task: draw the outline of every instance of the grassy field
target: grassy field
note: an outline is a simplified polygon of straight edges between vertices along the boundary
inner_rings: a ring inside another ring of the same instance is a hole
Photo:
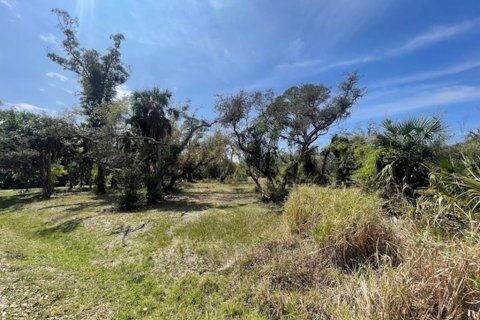
[[[112,198],[98,197],[86,192],[56,194],[51,200],[40,200],[35,194],[23,195],[10,191],[0,193],[0,319],[311,319],[478,319],[480,306],[480,266],[479,239],[473,236],[460,239],[440,239],[432,232],[418,228],[409,220],[401,221],[391,220],[382,213],[378,199],[354,189],[347,190],[312,187],[301,187],[293,193],[284,208],[262,204],[257,200],[251,184],[194,183],[183,185],[182,192],[169,196],[161,206],[132,212],[117,212],[112,210]]]
[[[237,185],[198,183],[184,186],[184,192],[170,197],[161,207],[144,211],[119,213],[111,211],[111,199],[97,197],[87,192],[59,194],[47,201],[42,201],[34,195],[22,196],[13,191],[0,193],[0,319],[34,319],[57,318],[87,319],[190,318],[216,318],[239,311],[227,300],[232,289],[229,275],[231,267],[237,256],[272,233],[280,221],[278,208],[261,205],[254,197],[252,184]]]

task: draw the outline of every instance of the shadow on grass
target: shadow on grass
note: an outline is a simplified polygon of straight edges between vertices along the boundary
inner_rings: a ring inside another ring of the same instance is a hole
[[[97,197],[93,199],[98,199],[102,201],[89,201],[80,203],[76,203],[72,204],[71,203],[61,204],[49,206],[44,207],[44,209],[60,209],[68,213],[78,213],[83,211],[87,209],[94,209],[105,206],[106,205],[111,205],[114,201],[106,197],[102,198]]]
[[[215,207],[213,203],[209,202],[201,202],[193,201],[185,199],[166,199],[154,207],[156,209],[168,211],[187,213],[190,212],[195,212],[207,210],[211,208]]]
[[[74,218],[76,219],[68,220],[66,221],[51,227],[47,227],[43,229],[36,232],[39,236],[47,236],[58,233],[68,233],[73,231],[79,227],[81,223],[86,218]]]
[[[219,205],[215,206],[215,208],[224,210],[227,209],[238,208],[250,205],[252,203],[230,203],[232,204],[227,204]]]
[[[211,203],[201,203],[177,198],[173,199],[165,199],[161,202],[157,204],[152,205],[144,204],[139,204],[127,209],[121,209],[115,208],[109,213],[112,214],[118,213],[129,214],[136,214],[144,212],[148,210],[156,210],[162,212],[168,212],[181,213],[183,217],[183,215],[191,212],[197,212],[207,210],[210,208],[216,207]]]
[[[8,196],[0,197],[0,210],[4,210],[9,209],[7,210],[14,211],[21,210],[24,206],[29,204],[35,202],[43,200],[43,199],[40,194],[41,193],[31,193],[33,194],[28,194],[24,195],[20,194]]]

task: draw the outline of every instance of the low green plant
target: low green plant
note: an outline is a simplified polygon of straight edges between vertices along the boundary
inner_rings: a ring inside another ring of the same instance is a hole
[[[418,204],[418,210],[424,214],[422,217],[435,224],[447,229],[464,229],[467,227],[473,232],[478,232],[480,227],[480,159],[464,156],[462,160],[458,161],[451,159],[440,162],[439,166],[433,170],[430,176],[430,187],[420,200]]]

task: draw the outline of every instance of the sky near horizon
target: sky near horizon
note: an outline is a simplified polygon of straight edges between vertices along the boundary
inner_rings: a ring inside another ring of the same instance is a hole
[[[77,105],[79,88],[76,76],[53,63],[46,56],[47,49],[60,53],[62,36],[58,30],[56,17],[49,11],[53,8],[65,9],[80,20],[79,36],[82,46],[103,51],[110,45],[109,34],[123,33],[126,39],[122,47],[123,60],[131,67],[131,77],[118,91],[122,94],[155,86],[171,90],[178,104],[190,99],[192,108],[199,117],[214,118],[214,94],[272,88],[278,95],[291,86],[303,83],[322,83],[333,87],[349,72],[356,70],[361,74],[361,86],[367,88],[368,93],[353,110],[351,117],[335,130],[364,127],[371,122],[380,122],[384,117],[401,118],[423,115],[439,115],[445,119],[454,137],[458,138],[468,130],[480,127],[480,0],[276,0],[153,0],[135,1],[93,0],[51,1],[0,0],[0,98],[4,108],[16,105],[19,109],[57,113]]]

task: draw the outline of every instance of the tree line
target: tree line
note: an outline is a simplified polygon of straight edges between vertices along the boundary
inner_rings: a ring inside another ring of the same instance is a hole
[[[303,84],[289,88],[278,95],[271,90],[244,92],[216,96],[215,108],[217,116],[214,120],[200,119],[191,112],[188,105],[174,105],[170,91],[156,87],[135,91],[129,97],[120,99],[116,97],[116,88],[128,80],[132,69],[122,61],[121,48],[124,38],[122,34],[110,35],[112,43],[105,53],[82,47],[78,39],[78,21],[65,11],[54,9],[59,29],[63,34],[62,53],[48,52],[48,58],[65,69],[76,74],[81,87],[79,109],[67,115],[55,116],[18,111],[14,109],[0,111],[0,182],[4,188],[21,187],[41,187],[43,197],[50,198],[56,185],[65,185],[71,190],[74,186],[94,188],[97,194],[105,194],[109,183],[111,190],[121,189],[120,208],[129,208],[141,201],[141,190],[146,190],[145,199],[149,205],[162,200],[164,193],[172,191],[179,180],[190,179],[244,180],[249,176],[263,200],[276,202],[283,201],[293,186],[303,183],[343,186],[357,185],[370,190],[381,190],[385,197],[420,198],[420,190],[435,186],[439,196],[441,182],[456,181],[459,191],[466,182],[459,177],[461,172],[466,178],[478,163],[478,133],[472,132],[465,142],[452,146],[446,146],[446,128],[440,119],[434,117],[396,121],[387,119],[378,127],[371,127],[367,132],[337,133],[327,146],[320,150],[318,140],[334,126],[349,116],[352,109],[367,91],[359,85],[359,77],[355,72],[350,74],[334,88],[321,84]],[[455,177],[449,176],[456,169]],[[437,184],[432,184],[435,175]]]

